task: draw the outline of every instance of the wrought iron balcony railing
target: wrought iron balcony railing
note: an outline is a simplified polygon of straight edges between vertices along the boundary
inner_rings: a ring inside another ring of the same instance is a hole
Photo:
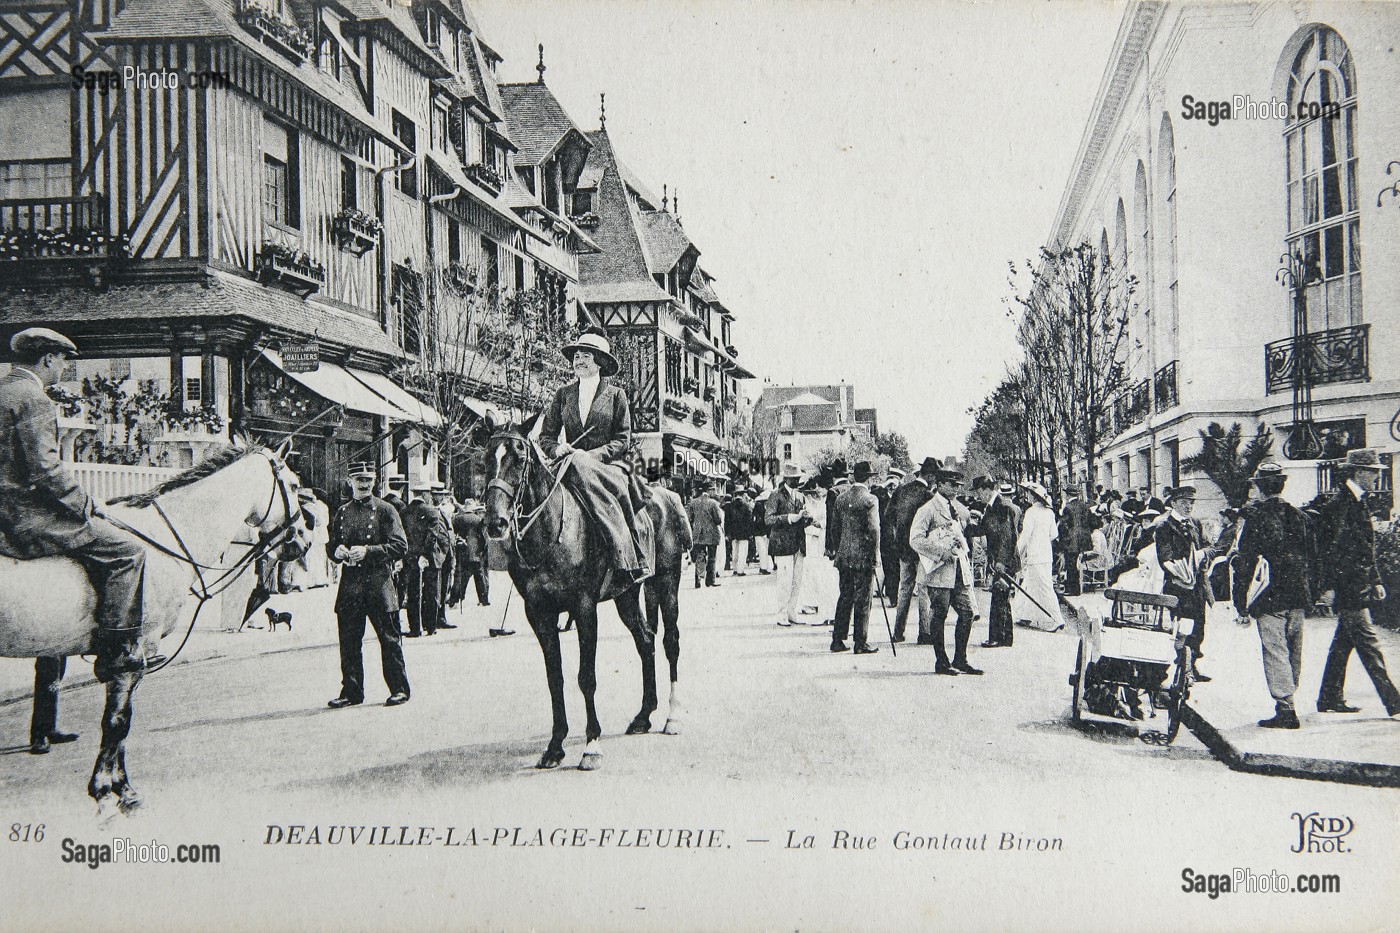
[[[1369,323],[1311,333],[1272,342],[1265,346],[1266,390],[1269,394],[1290,390],[1297,383],[1312,386],[1348,382],[1369,381]]]
[[[1154,376],[1153,385],[1155,405],[1155,411],[1160,414],[1177,405],[1179,401],[1177,369],[1178,361],[1173,360],[1158,370]]]
[[[1151,385],[1149,380],[1145,379],[1133,386],[1131,393],[1131,399],[1128,411],[1129,424],[1137,424],[1145,420],[1151,412]]]

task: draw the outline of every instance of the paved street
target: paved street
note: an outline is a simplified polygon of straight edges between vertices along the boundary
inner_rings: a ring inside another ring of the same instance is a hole
[[[337,664],[324,590],[280,600],[296,607],[296,634],[206,632],[192,638],[188,661],[150,678],[139,689],[127,763],[149,804],[140,816],[112,827],[116,834],[218,841],[240,866],[240,884],[282,885],[282,873],[301,863],[337,875],[330,915],[379,903],[355,883],[384,871],[426,891],[471,891],[474,924],[520,924],[527,916],[494,894],[489,881],[583,857],[552,849],[523,864],[527,849],[362,851],[353,859],[315,847],[265,845],[269,826],[351,824],[455,827],[455,832],[572,827],[670,827],[721,830],[725,852],[592,852],[598,866],[620,859],[611,927],[703,927],[725,920],[729,895],[742,892],[754,923],[808,928],[921,926],[945,907],[974,907],[988,927],[1024,908],[1005,896],[1027,872],[1049,892],[1085,890],[1058,865],[1101,872],[1105,885],[1133,885],[1139,894],[1101,907],[1141,921],[1142,912],[1204,905],[1180,892],[1180,870],[1229,871],[1234,864],[1198,864],[1192,852],[1226,853],[1257,870],[1301,865],[1293,811],[1344,814],[1355,820],[1358,851],[1394,831],[1395,792],[1233,773],[1186,735],[1171,749],[1153,748],[1113,730],[1087,736],[1066,724],[1074,638],[1018,629],[1015,649],[973,653],[986,677],[935,677],[931,648],[909,646],[862,658],[828,653],[829,629],[775,626],[780,577],[722,577],[719,589],[682,589],[684,734],[621,737],[639,702],[639,674],[631,640],[610,610],[601,619],[598,705],[605,732],[603,770],[579,773],[583,706],[569,675],[571,735],[565,769],[546,773],[531,768],[548,738],[548,701],[538,649],[511,599],[511,639],[485,637],[505,601],[507,578],[496,574],[495,606],[454,618],[460,629],[405,642],[414,700],[404,708],[386,709],[373,643],[365,644],[370,703],[340,712],[324,708],[338,688]],[[47,821],[51,838],[97,836],[84,790],[96,745],[100,692],[91,685],[63,693],[60,724],[83,732],[82,740],[41,758],[13,751],[0,758],[4,822]],[[1396,866],[1373,851],[1365,864],[1310,861],[1310,870],[1345,868],[1346,911],[1374,910]],[[791,906],[754,918],[752,900],[773,883],[804,892],[810,912],[794,917]],[[924,837],[971,837],[974,851],[895,850],[900,830]],[[1220,919],[1263,916],[1287,906],[1277,899],[1209,903]],[[541,908],[566,910],[570,896],[585,896],[588,873],[574,870],[565,887],[541,889]],[[8,745],[27,735],[28,702],[0,705],[0,727]],[[808,590],[828,616],[836,581],[819,559]],[[191,869],[184,876],[218,904],[246,897]],[[876,839],[874,851],[834,848],[838,831]],[[47,854],[0,848],[0,865],[14,858],[58,861],[52,844]],[[814,852],[787,850],[788,831],[813,836]],[[882,891],[900,890],[898,913],[882,914]],[[28,674],[23,662],[5,661],[6,682]],[[566,672],[574,671],[574,641],[567,636]],[[244,903],[248,924],[260,920],[256,904]],[[883,642],[885,627],[877,605],[872,621]],[[1046,925],[1074,926],[1069,912]],[[983,833],[990,852],[974,849]]]

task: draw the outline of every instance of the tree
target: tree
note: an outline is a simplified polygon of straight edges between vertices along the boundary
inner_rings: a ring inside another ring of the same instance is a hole
[[[479,433],[479,399],[496,402],[518,419],[540,408],[569,377],[570,369],[560,350],[577,336],[578,329],[557,297],[539,288],[508,292],[474,269],[460,262],[434,268],[426,277],[412,272],[396,276],[393,298],[404,318],[405,343],[418,356],[395,373],[405,387],[432,406],[443,417],[441,426],[424,429],[446,464],[449,478],[457,478],[457,464],[484,445]]]
[[[1018,339],[1026,353],[1018,381],[1031,441],[1045,441],[1041,459],[1049,461],[1054,479],[1061,456],[1067,465],[1081,458],[1091,476],[1102,447],[1112,436],[1109,428],[1113,405],[1128,384],[1129,320],[1135,305],[1136,280],[1088,241],[1060,250],[1042,249],[1036,263],[1028,262],[1021,274],[1030,280],[1012,298],[1020,316]],[[1012,266],[1012,286],[1017,287],[1018,271]]]
[[[1239,508],[1249,500],[1251,479],[1259,467],[1271,454],[1273,442],[1272,434],[1267,425],[1261,423],[1241,454],[1242,430],[1240,423],[1234,423],[1227,431],[1219,423],[1211,422],[1207,429],[1198,431],[1203,445],[1199,453],[1181,459],[1182,469],[1204,473],[1221,491],[1230,507]]]
[[[906,471],[913,470],[913,463],[910,457],[907,440],[901,433],[894,431],[888,431],[877,434],[874,441],[874,448],[877,453],[889,456],[890,465]]]
[[[857,462],[864,460],[870,462],[873,473],[878,475],[887,471],[892,462],[890,456],[878,452],[874,445],[861,437],[841,447],[826,447],[811,455],[808,460],[809,471],[813,474],[820,473],[832,464],[838,458],[846,461],[848,471]]]

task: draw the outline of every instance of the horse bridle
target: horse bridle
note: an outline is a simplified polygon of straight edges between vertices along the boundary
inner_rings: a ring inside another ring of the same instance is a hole
[[[487,491],[497,489],[506,495],[510,503],[508,519],[513,549],[517,558],[523,565],[530,566],[520,551],[520,543],[524,535],[528,532],[560,487],[568,467],[558,470],[551,488],[536,507],[525,516],[525,526],[520,525],[523,508],[521,500],[529,479],[529,474],[537,459],[543,463],[545,457],[537,442],[511,433],[497,433],[489,437],[489,442],[521,441],[527,444],[536,457],[525,455],[522,459],[521,478],[518,485],[511,484],[497,475],[487,483]]]

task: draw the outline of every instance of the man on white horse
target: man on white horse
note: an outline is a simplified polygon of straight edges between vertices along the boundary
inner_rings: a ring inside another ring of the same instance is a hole
[[[83,564],[97,596],[96,677],[105,683],[118,674],[142,671],[162,658],[145,658],[141,645],[145,549],[103,517],[103,503],[87,495],[59,458],[57,440],[57,412],[45,389],[59,381],[67,359],[77,356],[77,347],[65,336],[47,328],[30,328],[17,333],[9,343],[14,359],[11,371],[0,383],[0,551],[22,560],[61,555]]]

